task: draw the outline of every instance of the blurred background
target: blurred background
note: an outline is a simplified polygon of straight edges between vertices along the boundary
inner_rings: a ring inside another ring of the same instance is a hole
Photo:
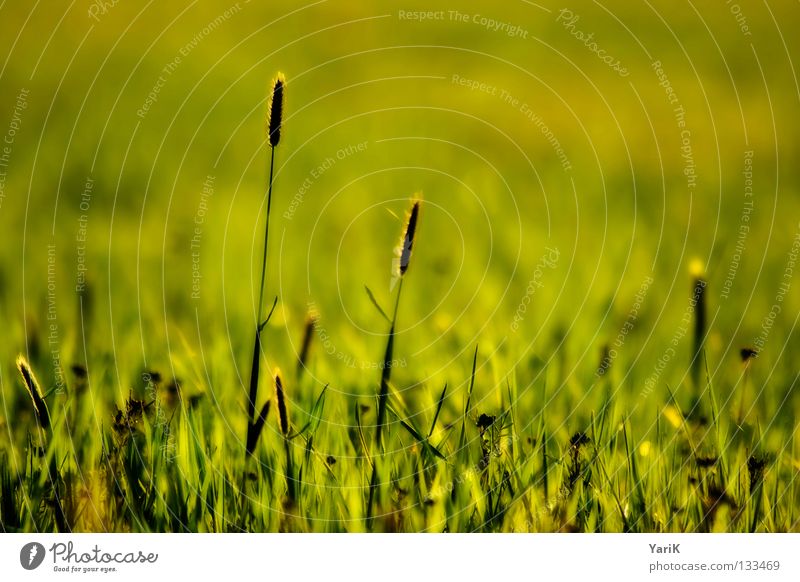
[[[318,316],[313,376],[343,393],[373,394],[377,375],[366,370],[381,358],[386,324],[363,292],[366,284],[385,308],[390,306],[391,265],[410,196],[421,192],[425,205],[398,322],[398,385],[464,383],[474,345],[484,345],[497,383],[511,368],[533,369],[558,360],[558,379],[580,396],[593,383],[602,351],[632,322],[617,350],[619,387],[638,394],[647,378],[680,386],[688,366],[692,261],[708,278],[708,362],[711,375],[736,364],[741,347],[758,346],[763,360],[753,378],[776,407],[794,392],[797,302],[793,244],[799,234],[797,37],[786,29],[797,18],[797,3],[604,2],[567,6],[545,2],[246,2],[141,3],[138,2],[6,3],[0,9],[0,133],[4,134],[0,204],[0,313],[4,329],[0,367],[7,381],[17,353],[27,353],[45,386],[54,387],[72,364],[96,358],[97,383],[122,402],[142,369],[160,369],[183,378],[188,392],[213,392],[216,406],[240,407],[249,368],[263,232],[269,151],[264,127],[271,81],[280,70],[287,78],[283,139],[277,150],[267,296],[280,298],[265,338],[269,365],[293,369],[308,312]],[[677,352],[658,373],[657,363],[674,339]]]

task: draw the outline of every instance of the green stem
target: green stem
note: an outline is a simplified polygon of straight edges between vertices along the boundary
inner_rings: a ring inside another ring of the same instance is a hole
[[[294,472],[294,468],[291,448],[289,440],[285,435],[284,438],[284,444],[286,460],[286,473],[287,495],[290,501],[294,503],[297,499],[296,490],[296,484]]]
[[[268,247],[269,224],[270,220],[273,183],[275,148],[271,149],[266,218],[262,262],[258,308],[258,316],[256,321],[254,345],[247,406],[248,425],[246,443],[246,452],[248,457],[254,450],[258,435],[255,429],[255,411],[258,389],[261,349],[261,329],[263,314],[263,302],[266,274]]]
[[[391,364],[393,357],[393,348],[395,329],[399,303],[402,287],[403,279],[401,278],[399,283],[398,292],[396,298],[386,351],[384,358],[384,364],[382,372],[380,392],[376,433],[376,445],[382,453],[382,434],[386,413],[386,406],[388,398],[388,386],[391,375]]]
[[[401,276],[396,297],[391,325],[384,358],[378,402],[378,411],[375,438],[375,447],[367,508],[367,519],[368,527],[372,529],[373,509],[375,495],[380,484],[378,478],[378,465],[384,454],[383,441],[383,431],[385,422],[392,362],[393,358],[393,347],[396,322],[403,281]]]

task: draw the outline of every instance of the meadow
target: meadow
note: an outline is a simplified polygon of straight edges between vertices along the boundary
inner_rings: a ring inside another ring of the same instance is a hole
[[[799,12],[794,4],[613,2],[568,7],[552,3],[293,3],[240,1],[154,6],[121,2],[0,6],[0,222],[4,235],[0,265],[0,532],[800,532],[798,348],[800,221],[798,38],[786,31]]]

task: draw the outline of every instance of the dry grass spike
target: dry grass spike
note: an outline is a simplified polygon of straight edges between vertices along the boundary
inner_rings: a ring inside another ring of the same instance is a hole
[[[396,261],[397,269],[396,276],[401,277],[407,272],[409,266],[415,240],[417,225],[421,203],[421,199],[415,197],[412,202],[412,206],[408,214],[402,239],[400,244],[396,251],[399,260]]]
[[[29,393],[33,404],[34,410],[40,425],[44,429],[48,429],[50,425],[50,417],[49,412],[38,382],[29,364],[24,356],[20,354],[16,360],[16,364],[25,385]]]
[[[275,377],[275,391],[279,423],[281,432],[284,437],[288,436],[290,426],[287,406],[285,392],[279,370],[276,370]]]
[[[273,83],[272,93],[271,98],[268,133],[271,147],[275,147],[279,144],[282,119],[284,94],[285,78],[282,73],[278,73]]]

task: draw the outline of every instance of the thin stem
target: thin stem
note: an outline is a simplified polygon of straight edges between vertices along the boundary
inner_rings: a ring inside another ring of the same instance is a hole
[[[255,429],[255,411],[258,388],[261,348],[261,341],[260,337],[263,314],[263,301],[266,276],[268,245],[269,226],[271,210],[271,202],[273,186],[274,167],[275,147],[271,149],[265,229],[262,262],[258,308],[258,316],[256,320],[254,346],[249,387],[249,394],[247,406],[248,425],[246,443],[246,452],[248,456],[252,453],[255,447],[257,436]]]
[[[294,473],[293,461],[291,448],[289,440],[285,435],[284,437],[284,444],[286,459],[286,475],[287,495],[291,502],[296,502],[296,485]]]
[[[393,346],[396,322],[403,281],[401,276],[396,297],[392,320],[384,358],[380,389],[378,400],[378,411],[375,438],[375,446],[376,450],[373,456],[372,473],[370,481],[369,494],[367,506],[367,519],[368,527],[372,529],[373,509],[375,495],[379,486],[378,473],[378,466],[383,457],[384,452],[383,445],[383,430],[385,421],[389,387],[389,382],[391,374],[391,365],[393,358]]]
[[[263,251],[259,300],[259,307],[257,325],[258,332],[263,316],[263,299],[265,284],[267,259],[268,239],[269,227],[271,211],[271,202],[273,186],[274,159],[275,153],[275,148],[271,147],[270,168],[268,184],[267,209],[266,213],[265,232]]]
[[[376,435],[376,445],[380,448],[382,454],[382,432],[385,421],[386,407],[386,402],[388,399],[388,384],[391,374],[391,364],[393,357],[393,343],[400,296],[402,291],[402,287],[403,279],[400,280],[394,308],[389,337],[382,374],[381,385],[381,391],[379,397],[379,404]]]
[[[404,279],[401,276],[398,287],[398,292],[396,298],[393,314],[392,321],[392,326],[393,328],[396,321],[401,293]]]

